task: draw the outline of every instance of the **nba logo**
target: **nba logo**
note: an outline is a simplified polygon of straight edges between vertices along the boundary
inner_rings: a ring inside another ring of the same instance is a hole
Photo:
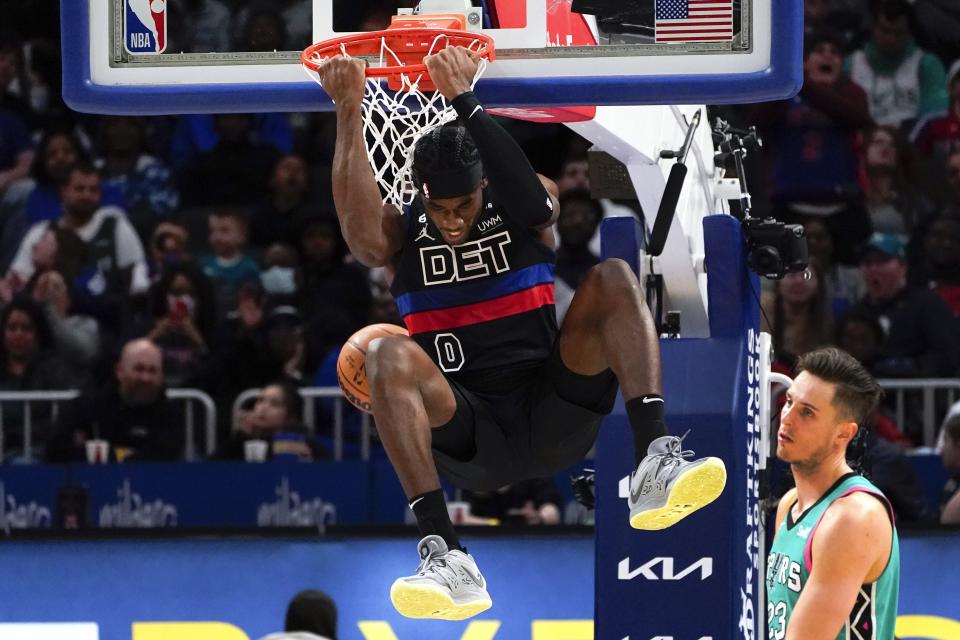
[[[166,0],[125,0],[125,32],[124,43],[126,50],[130,53],[162,53],[166,47],[166,37],[167,11]]]

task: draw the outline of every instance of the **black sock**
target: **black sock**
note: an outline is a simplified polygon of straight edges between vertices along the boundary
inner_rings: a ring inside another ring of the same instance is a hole
[[[625,404],[631,429],[634,437],[635,451],[635,461],[637,466],[647,454],[649,444],[658,437],[669,435],[664,419],[664,402],[662,396],[655,394],[647,394],[628,401]]]
[[[416,517],[421,536],[438,535],[442,537],[451,550],[463,550],[450,519],[442,488],[413,497],[408,502]]]

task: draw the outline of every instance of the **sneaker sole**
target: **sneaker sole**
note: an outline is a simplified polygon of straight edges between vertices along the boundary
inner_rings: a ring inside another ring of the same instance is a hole
[[[456,603],[448,594],[440,590],[426,586],[415,586],[398,580],[391,587],[391,600],[397,612],[408,618],[423,619],[464,620],[491,608],[492,602],[489,598],[461,604]]]
[[[649,530],[659,530],[667,528],[699,509],[713,502],[724,490],[726,479],[726,471],[723,462],[717,458],[709,458],[707,461],[684,474],[679,478],[671,489],[665,505],[659,508],[640,512],[630,516],[630,524],[634,529]]]

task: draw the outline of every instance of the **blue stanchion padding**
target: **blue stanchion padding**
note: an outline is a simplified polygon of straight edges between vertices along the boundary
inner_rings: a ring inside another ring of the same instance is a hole
[[[759,306],[755,297],[760,283],[747,271],[739,222],[729,216],[709,216],[703,221],[708,275],[710,339],[661,339],[663,382],[668,427],[675,436],[692,429],[684,444],[699,456],[717,456],[724,460],[728,473],[727,487],[717,501],[661,532],[636,531],[629,526],[625,493],[634,464],[632,438],[622,402],[603,423],[597,448],[596,577],[596,638],[646,640],[660,636],[681,640],[754,638],[755,604],[760,574],[757,562],[757,477],[759,426],[755,419],[757,386]],[[629,234],[618,227],[612,238],[607,235],[613,227],[604,227],[604,244],[628,248],[634,256]]]
[[[644,246],[643,234],[641,225],[634,217],[613,217],[604,219],[601,224],[601,254],[603,259],[618,258],[627,262],[635,273],[640,273],[639,252]]]

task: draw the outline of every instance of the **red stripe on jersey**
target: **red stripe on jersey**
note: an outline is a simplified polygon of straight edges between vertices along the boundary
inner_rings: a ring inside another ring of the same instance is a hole
[[[413,313],[404,317],[404,322],[411,335],[433,331],[446,330],[476,324],[526,312],[554,303],[554,287],[552,283],[539,285],[522,291],[479,303],[438,310]]]

